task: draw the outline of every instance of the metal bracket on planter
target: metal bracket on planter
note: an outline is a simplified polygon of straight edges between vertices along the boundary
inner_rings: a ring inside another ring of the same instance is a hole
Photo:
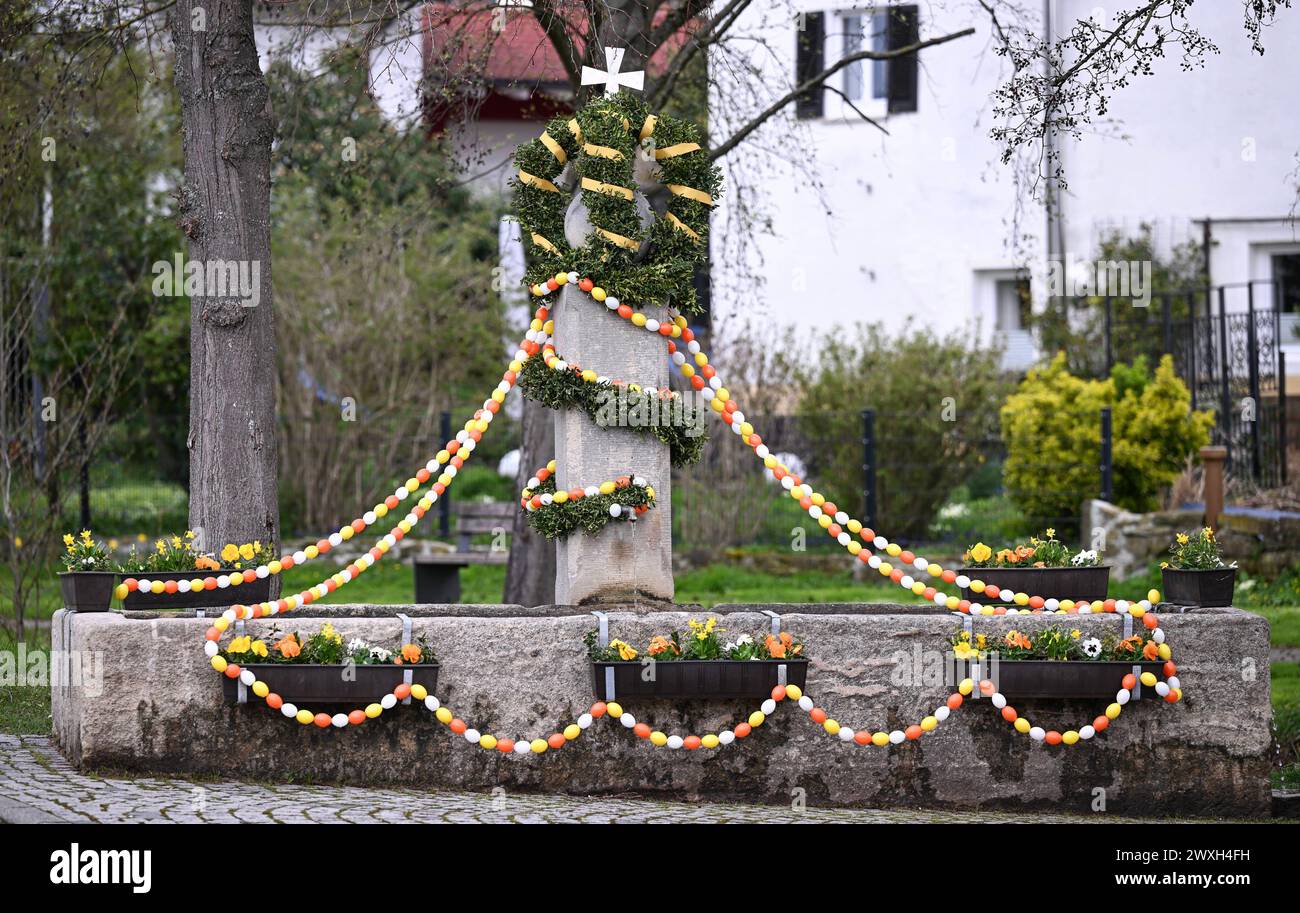
[[[771,620],[771,633],[774,635],[779,635],[781,631],[781,615],[771,610],[762,610],[762,614],[768,616]]]
[[[248,701],[248,689],[242,679],[242,671],[241,676],[236,678],[237,698],[237,704],[246,704]],[[235,623],[235,637],[242,637],[245,632],[245,623],[243,619],[237,619]]]
[[[1140,698],[1141,694],[1141,666],[1135,664],[1132,668],[1132,672],[1136,680],[1134,688],[1131,690],[1131,694],[1134,699]],[[1124,638],[1127,639],[1133,635],[1134,631],[1134,622],[1132,614],[1124,613],[1123,618]]]
[[[411,642],[412,632],[412,622],[409,616],[403,613],[397,613],[397,617],[402,621],[402,647]],[[403,670],[403,682],[409,686],[413,681],[413,670],[410,665],[406,665]],[[409,695],[401,701],[404,704],[411,704],[411,699]]]
[[[200,608],[196,609],[196,613],[195,617],[199,619],[206,618],[206,613],[204,609]]]
[[[771,631],[772,635],[779,635],[781,631],[781,615],[771,610],[762,610],[762,614],[768,616],[771,620]],[[777,668],[778,685],[784,687],[788,685],[788,666],[784,663],[780,663]]]
[[[609,623],[607,614],[602,611],[593,611],[590,613],[598,619],[598,630],[597,645],[602,648],[609,647]],[[616,698],[614,675],[614,670],[612,666],[605,666],[605,684],[604,695],[606,701],[612,701]]]

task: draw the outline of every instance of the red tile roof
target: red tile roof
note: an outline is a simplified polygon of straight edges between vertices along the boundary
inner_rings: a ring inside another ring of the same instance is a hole
[[[442,71],[454,76],[485,79],[497,87],[512,84],[529,87],[567,85],[568,78],[557,52],[529,9],[511,8],[464,10],[443,3],[430,3],[425,6],[423,48],[426,71]],[[685,41],[687,33],[683,28],[657,50],[646,67],[651,74],[663,71],[673,51]],[[585,14],[584,5],[568,3],[573,9],[567,21],[579,22]],[[575,35],[574,42],[580,54],[586,44],[581,35]],[[562,11],[566,4],[561,0],[556,4]],[[662,8],[657,19],[668,13]]]

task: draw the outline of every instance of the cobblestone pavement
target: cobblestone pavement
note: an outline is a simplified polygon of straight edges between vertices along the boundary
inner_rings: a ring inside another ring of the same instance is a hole
[[[1118,823],[1124,820],[1109,816],[1023,815],[922,810],[812,809],[705,802],[695,804],[630,798],[426,791],[416,789],[204,782],[159,777],[111,778],[79,773],[58,753],[48,737],[0,735],[0,822],[45,822],[378,823],[613,823],[830,823],[983,822]]]

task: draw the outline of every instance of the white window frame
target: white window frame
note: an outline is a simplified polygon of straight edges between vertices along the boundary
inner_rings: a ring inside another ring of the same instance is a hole
[[[884,71],[884,62],[865,60],[850,65],[827,81],[837,90],[851,97],[851,102],[832,92],[825,93],[825,119],[865,125],[854,107],[872,119],[882,119],[888,115],[888,97],[876,97],[876,84],[879,73]],[[873,21],[887,11],[888,4],[850,7],[828,11],[827,35],[825,44],[828,67],[854,51],[875,47]],[[850,20],[856,18],[861,22],[861,37],[850,34]],[[859,97],[853,98],[850,89],[855,78],[860,85]]]

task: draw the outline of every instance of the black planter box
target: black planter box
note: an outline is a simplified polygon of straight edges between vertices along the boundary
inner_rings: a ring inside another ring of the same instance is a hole
[[[118,576],[115,572],[106,571],[59,572],[62,600],[65,607],[81,612],[103,612],[109,610]]]
[[[435,693],[440,665],[435,662],[406,665],[378,664],[361,664],[350,667],[355,674],[351,681],[344,678],[345,665],[262,663],[242,665],[287,702],[313,709],[320,705],[348,705],[353,709],[362,709],[368,704],[376,702],[403,682],[403,672],[412,671],[412,682],[423,685],[431,695]],[[223,695],[227,703],[236,705],[238,696],[238,680],[222,676]],[[249,693],[249,702],[261,700]]]
[[[1110,567],[1103,565],[1095,567],[1075,568],[962,568],[957,572],[1012,593],[1019,592],[1049,598],[1093,601],[1107,599]],[[973,594],[968,587],[961,590],[964,599],[989,605],[1008,605],[1012,602],[1000,592],[998,600],[987,600],[980,594]]]
[[[986,661],[981,663],[980,678],[992,678],[998,691],[1009,699],[1044,698],[1103,698],[1112,700],[1121,688],[1124,676],[1132,672],[1134,664],[1140,666],[1141,672],[1150,672],[1160,677],[1164,662],[1109,662],[1097,661],[1001,660],[995,665]],[[1140,689],[1140,698],[1155,697],[1154,687]],[[966,662],[964,672],[959,662],[958,675],[969,677],[970,664]]]
[[[778,683],[778,666],[784,664],[787,668],[787,683],[803,688],[806,683],[807,659],[791,660],[678,660],[658,661],[654,663],[654,680],[643,680],[644,665],[639,661],[621,662],[591,662],[594,692],[600,700],[622,700],[633,697],[672,698],[769,698],[773,689]],[[606,694],[606,668],[613,668],[615,693],[612,697]]]
[[[270,576],[223,589],[219,588],[183,593],[142,593],[137,590],[128,594],[122,604],[123,610],[160,610],[217,607],[225,608],[235,604],[245,605],[268,601],[270,596],[271,580]],[[145,572],[123,576],[162,581],[189,579],[200,579],[234,573],[233,568],[203,571]]]
[[[1224,568],[1201,570],[1186,570],[1163,568],[1162,573],[1163,600],[1176,605],[1203,607],[1224,607],[1232,605],[1237,568]]]

